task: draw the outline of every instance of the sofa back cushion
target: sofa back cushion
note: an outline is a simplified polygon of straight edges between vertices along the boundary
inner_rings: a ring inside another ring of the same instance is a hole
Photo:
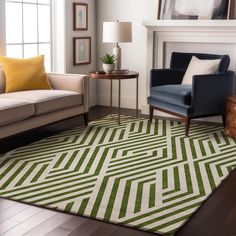
[[[3,93],[5,93],[5,86],[6,84],[5,75],[2,67],[0,65],[0,94]]]
[[[226,72],[228,69],[230,61],[230,57],[227,55],[206,54],[200,53],[189,53],[173,52],[171,57],[170,68],[174,69],[187,70],[189,64],[193,56],[197,57],[198,59],[205,60],[213,60],[220,59],[219,69],[218,67],[217,73],[222,74],[226,73]]]

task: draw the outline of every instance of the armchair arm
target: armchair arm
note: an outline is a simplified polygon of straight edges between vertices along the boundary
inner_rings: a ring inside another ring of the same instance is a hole
[[[185,71],[184,70],[172,69],[152,69],[151,72],[151,77],[150,75],[151,81],[151,87],[164,85],[173,84],[181,84],[183,77],[185,73]]]
[[[213,114],[221,114],[225,113],[226,101],[227,96],[233,95],[234,89],[234,84],[235,74],[231,71],[226,72],[228,73],[222,74],[200,75],[193,76],[192,99],[193,115],[198,116],[196,115]]]
[[[48,79],[53,89],[59,90],[63,90],[72,91],[79,93],[83,95],[83,101],[85,109],[85,112],[88,112],[88,103],[89,89],[88,78],[86,75],[74,74],[61,74],[47,73]]]

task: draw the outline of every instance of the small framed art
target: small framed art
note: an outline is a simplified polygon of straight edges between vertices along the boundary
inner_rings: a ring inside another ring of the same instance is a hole
[[[90,64],[91,62],[91,37],[77,37],[73,38],[73,61],[74,65],[79,65]]]
[[[73,27],[75,31],[87,31],[88,29],[88,4],[84,3],[78,3],[74,2],[73,5]]]

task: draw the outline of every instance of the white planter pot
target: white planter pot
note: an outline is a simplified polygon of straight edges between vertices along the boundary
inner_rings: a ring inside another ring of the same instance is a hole
[[[115,68],[115,64],[103,64],[103,70],[107,73],[111,73]]]

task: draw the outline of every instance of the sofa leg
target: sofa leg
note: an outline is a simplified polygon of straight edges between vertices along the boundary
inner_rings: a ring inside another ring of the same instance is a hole
[[[189,130],[191,118],[190,117],[186,117],[185,120],[185,137],[188,137],[189,134]]]
[[[153,110],[154,110],[152,106],[149,106],[149,122],[152,123],[153,117]]]
[[[88,126],[88,112],[87,112],[83,114],[84,118],[84,122],[85,126]]]
[[[223,114],[222,115],[223,126],[226,127],[226,116],[227,115]]]

